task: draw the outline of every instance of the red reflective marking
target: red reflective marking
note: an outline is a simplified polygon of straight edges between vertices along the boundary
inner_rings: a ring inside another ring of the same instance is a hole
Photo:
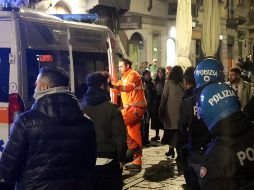
[[[39,55],[39,61],[42,62],[52,62],[53,60],[53,59],[52,55]]]
[[[9,115],[8,107],[1,107],[0,105],[0,123],[9,123],[9,119],[8,115]]]

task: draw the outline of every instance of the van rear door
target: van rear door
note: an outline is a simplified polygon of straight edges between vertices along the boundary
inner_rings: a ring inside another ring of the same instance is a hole
[[[90,73],[97,71],[109,71],[108,57],[107,50],[107,41],[104,30],[97,27],[92,27],[87,25],[87,28],[69,27],[70,43],[71,41],[70,47],[73,63],[72,62],[73,74],[71,75],[72,87],[78,99],[82,98],[85,92],[87,87],[85,83],[86,76]]]
[[[2,149],[2,145],[3,147],[2,141],[6,142],[8,138],[9,128],[9,111],[8,109],[9,105],[8,101],[9,87],[9,75],[10,71],[9,56],[11,52],[11,21],[9,20],[0,20],[0,26],[1,30],[0,35],[0,152]]]
[[[0,47],[0,143],[2,139],[5,143],[7,141],[9,129],[9,121],[8,114],[9,116],[8,107],[9,103],[8,102],[9,74],[9,60],[10,48],[6,48]],[[0,146],[0,150],[1,152],[1,148]],[[0,145],[1,147],[1,143]]]

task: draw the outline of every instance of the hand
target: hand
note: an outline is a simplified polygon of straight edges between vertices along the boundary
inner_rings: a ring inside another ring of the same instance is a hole
[[[112,80],[108,81],[108,85],[109,87],[114,89],[119,90],[119,86],[113,85],[111,81]]]
[[[108,82],[108,86],[111,88],[113,88],[114,87],[110,79]]]

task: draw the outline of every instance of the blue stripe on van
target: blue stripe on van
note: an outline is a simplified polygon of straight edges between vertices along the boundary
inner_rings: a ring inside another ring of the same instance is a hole
[[[4,141],[2,140],[0,140],[0,152],[3,152],[4,149],[3,144],[4,146]]]
[[[48,45],[49,44],[58,44],[57,41],[51,32],[46,25],[41,24],[37,23],[33,23],[33,25],[36,29],[41,35]]]

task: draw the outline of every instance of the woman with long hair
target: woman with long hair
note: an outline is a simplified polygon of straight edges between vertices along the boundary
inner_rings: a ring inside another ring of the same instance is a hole
[[[159,115],[162,120],[164,124],[164,135],[162,140],[160,141],[164,144],[168,144],[169,146],[169,151],[164,155],[169,156],[173,158],[175,157],[175,153],[174,148],[176,145],[178,125],[177,122],[178,122],[180,106],[185,92],[183,85],[183,71],[181,67],[179,66],[174,66],[167,79],[165,83],[161,100],[159,110]]]
[[[159,119],[159,108],[163,91],[164,86],[165,82],[166,76],[165,68],[161,67],[159,68],[158,68],[156,76],[154,80],[155,87],[156,91],[156,93],[153,104],[153,111],[151,117],[151,129],[155,130],[156,133],[154,137],[151,138],[152,141],[155,141],[160,140],[159,131],[159,130],[164,128],[163,122]]]

